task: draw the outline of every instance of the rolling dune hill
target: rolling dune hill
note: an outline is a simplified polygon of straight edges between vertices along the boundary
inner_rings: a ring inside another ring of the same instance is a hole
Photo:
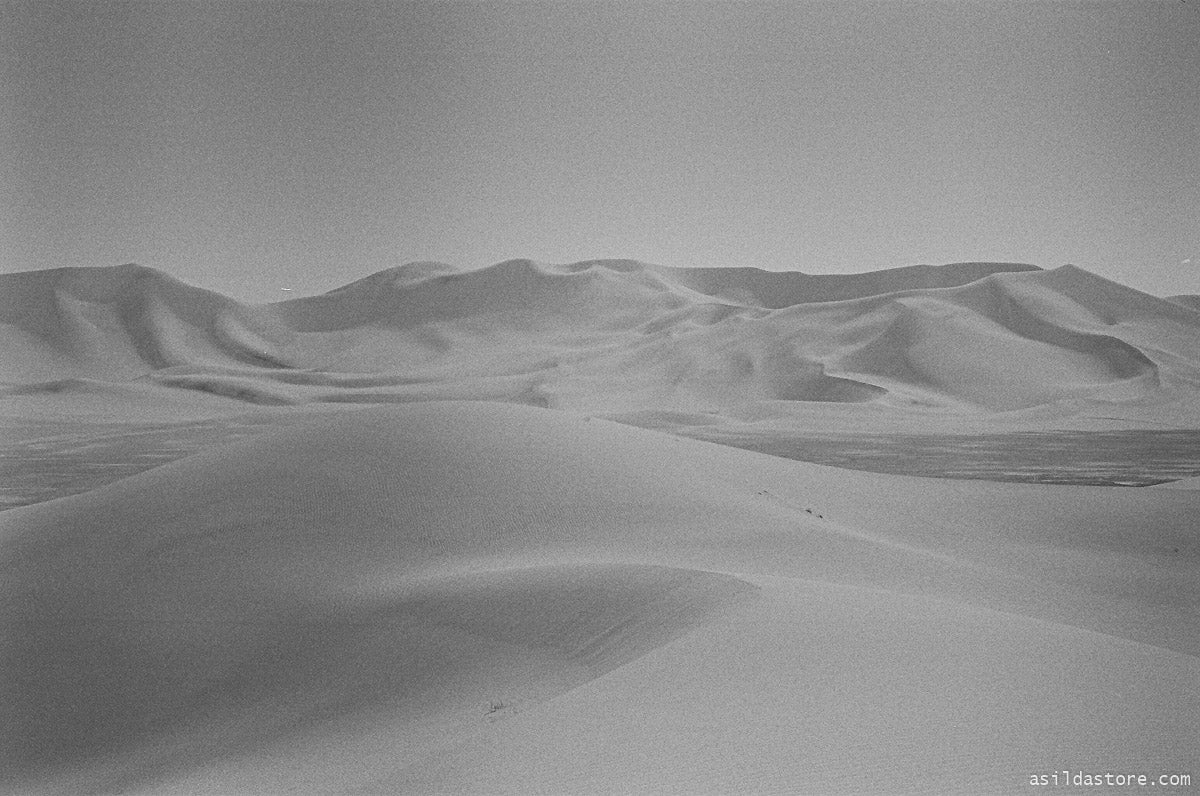
[[[515,792],[1017,792],[1032,772],[1071,768],[1188,771],[1200,734],[1200,639],[1194,619],[1200,600],[1200,552],[1193,522],[1200,494],[1187,490],[1120,490],[939,481],[839,471],[557,412],[478,402],[440,402],[349,412],[184,459],[92,492],[0,514],[0,637],[4,638],[0,767],[14,793]]]
[[[136,266],[32,272],[0,277],[0,377],[9,393],[71,392],[74,378],[190,389],[256,404],[367,403],[440,399],[498,400],[605,414],[657,411],[734,414],[782,404],[867,404],[894,411],[926,410],[981,414],[1092,404],[1161,404],[1193,399],[1200,382],[1200,315],[1180,304],[1133,291],[1069,265],[1047,272],[1031,266],[977,263],[912,267],[850,276],[814,276],[743,269],[677,269],[626,261],[589,261],[559,267],[518,259],[468,273],[435,263],[415,263],[381,272],[326,294],[252,307]]]

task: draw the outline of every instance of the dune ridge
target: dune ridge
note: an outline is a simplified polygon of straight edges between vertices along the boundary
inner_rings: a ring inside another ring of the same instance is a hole
[[[1093,402],[1191,401],[1200,382],[1200,317],[1184,305],[1131,290],[1069,265],[1048,271],[1025,265],[976,263],[901,268],[855,275],[817,276],[746,269],[671,268],[609,259],[560,266],[513,259],[469,273],[438,263],[415,263],[388,269],[322,295],[249,306],[138,266],[42,271],[0,276],[0,382],[27,395],[77,378],[195,390],[253,404],[359,403],[479,398],[585,411],[737,412],[767,402],[878,404],[886,408],[991,413]]]
[[[132,264],[107,268],[64,268],[0,276],[0,333],[4,342],[0,379],[11,384],[76,377],[125,381],[165,367],[186,364],[273,367],[282,365],[284,330],[265,313],[258,312],[222,295],[186,284],[153,269]]]

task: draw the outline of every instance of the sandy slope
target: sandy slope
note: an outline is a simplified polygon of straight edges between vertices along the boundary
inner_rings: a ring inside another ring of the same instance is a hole
[[[187,285],[153,269],[132,265],[105,268],[64,268],[0,276],[0,380],[19,383],[75,377],[95,377],[118,381],[179,364],[277,366],[286,354],[285,332],[270,316],[215,293]]]
[[[515,259],[470,273],[434,263],[415,263],[384,271],[326,294],[262,306],[248,306],[144,268],[66,269],[0,276],[0,383],[0,404],[23,406],[80,378],[197,391],[250,404],[375,403],[454,399],[493,400],[605,414],[664,411],[737,417],[768,412],[780,422],[802,423],[812,407],[850,406],[866,416],[879,407],[902,423],[928,412],[988,418],[997,414],[1041,412],[1067,417],[1160,411],[1160,422],[1186,424],[1200,397],[1200,316],[1186,306],[1137,292],[1071,266],[1045,271],[1030,266],[978,263],[913,267],[847,276],[820,276],[741,269],[677,269],[616,260],[550,265]]]
[[[1200,312],[1200,295],[1175,295],[1167,298],[1171,301],[1185,307]]]
[[[1022,792],[1032,772],[1065,768],[1188,771],[1200,742],[1200,543],[1194,524],[1200,493],[935,481],[825,469],[549,410],[499,404],[439,402],[341,413],[167,465],[84,495],[0,513],[1,768],[14,791],[270,792],[295,788],[323,792],[590,792],[598,791]]]

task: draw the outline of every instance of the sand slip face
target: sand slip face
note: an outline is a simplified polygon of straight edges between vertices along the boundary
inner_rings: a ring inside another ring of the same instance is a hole
[[[546,410],[478,403],[435,403],[341,413],[167,465],[87,494],[0,513],[3,767],[22,791],[266,792],[296,788],[322,792],[558,792],[607,790],[1014,791],[1035,771],[1098,766],[1185,771],[1200,740],[1198,493],[953,482],[856,473],[793,462]]]

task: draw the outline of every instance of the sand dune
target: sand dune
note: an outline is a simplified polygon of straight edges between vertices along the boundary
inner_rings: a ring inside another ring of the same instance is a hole
[[[185,459],[86,494],[0,514],[0,581],[4,647],[2,765],[20,792],[122,792],[425,791],[528,792],[798,790],[804,792],[1016,791],[1033,771],[1096,766],[1186,771],[1200,737],[1199,547],[1196,492],[935,482],[823,468],[551,411],[497,404],[441,402],[346,412]]]
[[[180,364],[212,365],[239,364],[270,367],[280,365],[282,330],[267,313],[257,312],[221,295],[187,285],[153,269],[132,265],[107,268],[65,268],[0,276],[0,381],[21,383],[75,377],[91,377],[122,381],[165,367]]]
[[[598,413],[665,411],[739,413],[765,402],[877,404],[897,412],[927,409],[982,413],[1097,404],[1192,401],[1200,381],[1200,317],[1186,307],[1131,290],[1070,266],[1046,272],[1031,266],[977,263],[914,267],[848,276],[815,276],[744,269],[677,269],[626,261],[589,261],[560,267],[517,259],[468,273],[435,263],[416,263],[384,271],[326,294],[251,307],[143,268],[67,269],[0,276],[1,380],[27,393],[59,390],[64,379],[85,378],[195,390],[251,404],[362,403],[450,399],[487,399]]]
[[[959,263],[939,267],[924,265],[905,267],[853,275],[812,275],[796,272],[770,272],[752,268],[721,268],[655,269],[662,273],[671,274],[676,284],[684,285],[703,294],[751,306],[777,309],[802,304],[847,300],[907,291],[955,287],[982,279],[999,272],[1032,272],[1042,270],[1035,266],[1019,264],[983,263]]]
[[[798,431],[921,432],[1156,428],[1186,448],[1200,412],[1200,316],[1185,301],[1156,299],[1078,269],[971,263],[834,277],[734,269],[673,269],[614,259],[553,266],[518,259],[468,273],[437,263],[404,264],[319,296],[249,306],[144,268],[70,269],[0,276],[0,436],[20,437],[29,468],[83,484],[70,496],[0,512],[0,793],[432,793],[1025,792],[1032,774],[1066,770],[1191,774],[1200,740],[1200,535],[1200,493],[1186,480],[1169,489],[1123,489],[920,478],[828,468],[701,441],[803,440]],[[110,462],[87,454],[148,434],[175,460],[131,443]]]

